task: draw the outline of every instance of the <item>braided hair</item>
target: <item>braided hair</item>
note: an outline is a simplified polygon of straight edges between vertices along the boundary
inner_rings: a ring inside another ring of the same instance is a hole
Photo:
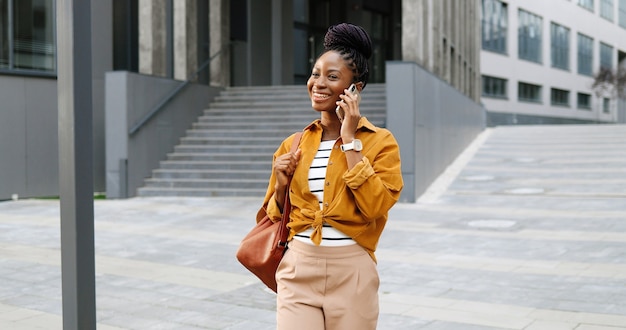
[[[372,47],[371,40],[368,34],[362,27],[348,23],[342,23],[329,27],[324,39],[324,53],[330,51],[336,51],[340,54],[354,74],[354,82],[362,82],[364,88],[367,83],[369,75],[368,60],[372,54]]]

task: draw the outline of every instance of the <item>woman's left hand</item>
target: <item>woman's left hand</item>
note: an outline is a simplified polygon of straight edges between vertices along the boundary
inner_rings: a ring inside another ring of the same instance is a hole
[[[337,103],[344,111],[344,117],[342,122],[340,134],[342,138],[347,139],[353,139],[355,135],[358,125],[360,118],[361,118],[359,106],[360,102],[360,93],[355,93],[353,94],[348,91],[348,89],[344,89],[344,94],[340,95],[341,100]]]

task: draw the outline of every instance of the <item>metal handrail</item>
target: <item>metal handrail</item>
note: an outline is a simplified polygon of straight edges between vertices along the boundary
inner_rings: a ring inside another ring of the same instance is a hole
[[[230,46],[230,42],[229,44],[225,45],[219,50],[200,65],[198,69],[190,76],[173,90],[165,97],[149,112],[140,119],[129,131],[129,135],[132,136],[138,131],[159,112],[163,109],[163,107],[182,91],[182,89],[191,83],[191,80],[195,79],[201,71],[202,71],[209,65],[212,60],[218,56],[223,52],[225,48]]]

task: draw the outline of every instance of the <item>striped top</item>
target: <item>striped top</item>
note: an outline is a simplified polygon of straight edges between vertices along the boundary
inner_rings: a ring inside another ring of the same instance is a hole
[[[309,188],[312,193],[317,196],[320,209],[323,209],[324,191],[324,186],[326,179],[326,173],[330,155],[336,141],[333,140],[329,141],[322,141],[309,170],[308,180],[309,184]],[[356,244],[356,242],[351,238],[328,224],[324,223],[322,231],[322,239],[321,246],[342,246]],[[308,229],[295,235],[294,239],[313,245],[314,243],[310,240],[310,236],[313,232],[312,228]]]

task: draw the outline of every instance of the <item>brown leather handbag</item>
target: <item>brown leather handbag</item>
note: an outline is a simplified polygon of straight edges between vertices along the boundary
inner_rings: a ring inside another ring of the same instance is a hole
[[[275,277],[276,271],[281,260],[287,248],[287,239],[289,231],[287,227],[291,206],[289,196],[289,189],[287,189],[283,210],[283,214],[281,220],[276,222],[272,222],[267,214],[256,225],[242,240],[236,255],[239,262],[255,275],[269,288],[277,293],[277,285]],[[291,148],[291,152],[296,152],[302,133],[301,131],[295,135]],[[290,177],[288,186],[292,182]]]

